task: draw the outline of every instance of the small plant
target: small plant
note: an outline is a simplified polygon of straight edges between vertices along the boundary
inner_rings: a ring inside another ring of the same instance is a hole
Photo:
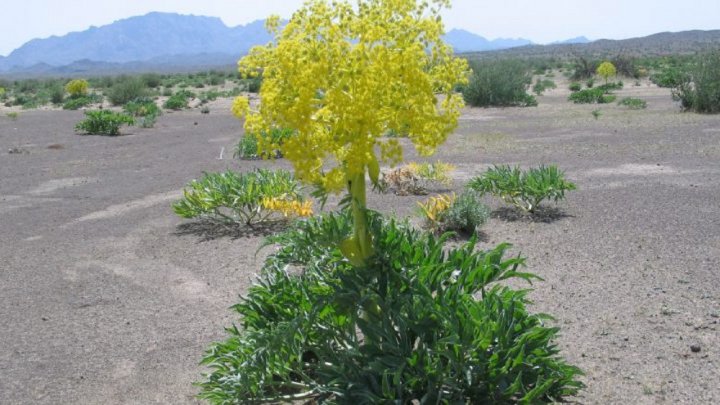
[[[147,116],[142,116],[137,118],[136,122],[139,127],[144,128],[153,128],[157,120],[157,115],[145,115]]]
[[[293,216],[308,216],[312,214],[311,202],[304,200],[299,191],[301,187],[288,171],[282,170],[275,171],[260,169],[247,173],[237,173],[230,171],[223,173],[206,173],[201,180],[194,180],[184,189],[184,198],[173,205],[173,211],[182,218],[203,218],[228,223],[243,223],[250,226],[265,221],[278,214],[284,217]]]
[[[496,166],[489,169],[483,174],[469,181],[469,187],[481,193],[487,193],[500,198],[507,203],[511,204],[525,212],[533,213],[544,199],[551,199],[557,201],[564,199],[565,191],[576,189],[575,184],[565,180],[564,175],[556,166],[542,166],[525,171],[521,171],[519,167],[501,166]]]
[[[77,98],[87,96],[88,92],[89,85],[87,81],[83,79],[76,79],[69,82],[65,85],[65,91],[69,94],[71,98]]]
[[[202,114],[209,114],[210,112],[210,110],[209,106],[205,105],[206,106],[201,107],[200,112]]]
[[[15,121],[18,119],[19,115],[19,113],[17,112],[9,112],[5,114],[10,120]]]
[[[546,79],[542,80],[538,79],[536,83],[533,87],[533,92],[538,95],[542,95],[543,92],[548,89],[555,89],[557,86],[555,82],[551,80]]]
[[[180,110],[188,107],[188,100],[186,96],[180,92],[177,93],[167,99],[163,106],[166,109],[176,110]]]
[[[644,100],[637,98],[627,97],[619,101],[618,104],[619,105],[627,107],[630,109],[645,109],[647,106],[647,102]]]
[[[578,82],[573,82],[569,85],[569,89],[573,92],[576,92],[581,90],[582,89],[582,85]]]
[[[589,78],[586,82],[586,86],[588,89],[593,88],[594,84],[594,80],[593,78]]]
[[[455,231],[463,234],[472,235],[486,222],[490,215],[490,209],[480,201],[480,195],[477,191],[467,188],[453,202],[453,203],[444,214],[442,228],[446,231]]]
[[[234,157],[236,158],[249,160],[252,159],[260,159],[281,158],[282,156],[280,149],[287,139],[291,137],[294,131],[287,129],[274,128],[269,132],[264,132],[259,135],[251,134],[247,134],[242,137],[235,148]],[[258,143],[259,137],[265,145],[275,145],[267,152],[259,150]]]
[[[85,111],[86,119],[78,123],[75,127],[76,131],[80,131],[86,134],[92,134],[109,135],[114,136],[119,135],[119,130],[122,125],[134,125],[134,119],[127,115],[106,110]]]
[[[447,212],[454,202],[456,198],[455,193],[451,194],[442,194],[430,197],[430,198],[423,202],[418,202],[419,209],[423,217],[427,228],[434,232],[440,231],[445,220],[444,219]]]
[[[66,101],[63,105],[63,109],[68,110],[76,110],[89,105],[93,100],[88,97],[79,97],[75,98],[71,98]]]
[[[596,73],[604,79],[606,84],[608,83],[608,79],[612,76],[614,77],[617,73],[616,67],[612,63],[608,61],[604,61],[597,67]]]
[[[596,120],[602,115],[602,111],[598,109],[591,111],[591,113]]]
[[[127,103],[123,106],[123,110],[128,114],[135,117],[139,117],[158,116],[163,113],[152,98],[142,97],[133,100]]]
[[[596,103],[601,104],[610,103],[615,100],[616,96],[607,94],[602,88],[595,88],[591,89],[586,89],[575,92],[571,94],[567,99],[577,104],[589,104]]]

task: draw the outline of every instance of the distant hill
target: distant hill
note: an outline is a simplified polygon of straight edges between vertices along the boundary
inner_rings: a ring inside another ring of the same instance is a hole
[[[169,13],[153,12],[145,15],[120,20],[108,25],[48,38],[31,40],[5,57],[0,57],[0,73],[47,75],[114,73],[123,71],[162,70],[178,70],[234,64],[240,56],[247,53],[251,47],[269,42],[271,37],[264,28],[264,21],[260,20],[243,26],[228,27],[219,18]],[[447,42],[459,52],[494,50],[531,44],[527,39],[498,39],[490,41],[478,35],[462,30],[451,30],[446,37]]]
[[[561,41],[557,41],[550,43],[550,45],[561,44],[583,44],[591,42],[589,39],[584,36],[580,36],[578,37],[577,37]]]
[[[505,39],[501,38],[490,41],[483,37],[465,30],[459,29],[452,29],[444,36],[444,40],[453,47],[455,51],[460,53],[465,52],[493,50],[504,49],[532,44],[531,40],[521,39]]]
[[[620,55],[629,56],[649,56],[684,55],[720,49],[720,30],[693,30],[680,32],[664,32],[642,37],[619,40],[602,39],[586,43],[532,45],[503,50],[465,54],[472,59],[480,59],[488,57],[548,57],[565,58],[578,56],[595,57],[603,57]]]

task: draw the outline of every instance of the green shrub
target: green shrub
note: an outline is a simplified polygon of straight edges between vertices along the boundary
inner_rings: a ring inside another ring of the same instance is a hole
[[[92,103],[92,99],[88,97],[78,97],[76,98],[71,98],[64,103],[63,109],[68,110],[76,110],[80,108],[85,107]]]
[[[598,109],[591,111],[591,115],[597,120],[602,115],[602,111]]]
[[[265,221],[279,213],[286,214],[293,213],[299,216],[307,216],[310,202],[305,202],[300,192],[300,185],[287,170],[274,171],[259,169],[248,173],[237,173],[230,171],[223,173],[206,173],[201,180],[193,180],[184,191],[184,198],[172,205],[174,212],[181,217],[190,219],[194,218],[207,219],[229,223],[241,223],[251,225]],[[289,212],[282,212],[285,207]]]
[[[555,89],[557,86],[555,82],[551,80],[546,79],[542,80],[538,79],[536,83],[533,87],[533,92],[538,95],[541,95],[545,90],[550,89]]]
[[[691,110],[700,113],[720,113],[720,50],[698,58],[696,64],[690,67],[680,83],[672,91],[673,99],[680,101],[681,105],[684,110]]]
[[[580,83],[576,82],[572,82],[569,86],[569,88],[572,92],[576,92],[581,90],[582,89],[582,85]]]
[[[527,89],[532,80],[528,67],[520,61],[514,60],[495,60],[470,63],[473,71],[468,84],[461,88],[464,97],[467,104],[477,107],[502,106],[533,106],[538,104],[535,98],[527,93]]]
[[[595,79],[591,78],[586,81],[586,86],[588,89],[593,88],[594,84],[594,80]]]
[[[180,110],[188,107],[188,101],[187,97],[183,94],[178,93],[168,98],[163,105],[164,109]]]
[[[600,89],[606,93],[609,93],[610,91],[622,89],[624,87],[624,83],[621,81],[617,81],[619,82],[612,82],[606,83],[597,87],[597,89]]]
[[[494,166],[480,176],[476,177],[469,182],[469,187],[481,193],[487,193],[500,198],[507,203],[511,204],[526,212],[533,213],[543,200],[550,199],[557,201],[564,199],[564,191],[573,190],[577,187],[572,183],[564,179],[564,174],[555,166],[542,166],[522,172],[519,167],[501,166]]]
[[[582,372],[561,360],[554,340],[559,329],[545,326],[546,315],[528,313],[527,290],[514,290],[499,282],[507,279],[532,280],[538,277],[520,271],[525,261],[522,257],[504,258],[510,246],[505,244],[488,251],[477,251],[475,239],[458,248],[445,249],[445,238],[435,238],[369,211],[369,230],[376,242],[375,254],[359,269],[346,261],[336,243],[352,234],[352,220],[348,214],[333,214],[298,222],[294,229],[270,239],[279,249],[266,259],[259,280],[233,309],[241,316],[241,325],[226,328],[229,338],[210,347],[202,363],[212,370],[200,384],[200,397],[214,403],[278,403],[282,402],[408,404],[412,403],[485,404],[534,403],[561,401],[563,397],[575,394],[582,385],[576,378]]]
[[[669,88],[674,88],[678,87],[681,83],[685,81],[686,73],[680,69],[676,67],[667,67],[660,72],[654,74],[650,76],[650,80],[655,84],[660,87]]]
[[[58,105],[63,104],[63,103],[65,99],[65,91],[63,87],[58,84],[58,85],[53,86],[49,89],[50,95],[50,102],[54,104],[54,105]]]
[[[149,88],[156,88],[160,86],[162,82],[162,78],[159,74],[155,73],[148,73],[141,75],[140,79],[141,79],[145,86]]]
[[[599,88],[587,89],[581,90],[570,94],[568,100],[572,101],[577,104],[589,104],[596,103],[600,104],[613,102],[617,96],[612,95],[608,95],[602,88],[598,87]]]
[[[142,116],[138,118],[137,119],[137,125],[142,128],[150,128],[154,127],[155,124],[157,119],[157,115],[145,115],[147,116]]]
[[[95,134],[110,135],[114,136],[119,134],[119,130],[122,125],[130,125],[134,124],[133,118],[127,115],[106,110],[85,111],[86,119],[80,122],[76,126],[76,131],[81,131],[86,134]]]
[[[146,87],[144,82],[138,77],[119,77],[117,80],[108,91],[107,96],[110,102],[114,105],[124,105],[133,100],[147,96],[146,95]]]
[[[466,189],[454,200],[452,204],[444,214],[442,225],[443,230],[448,231],[455,231],[464,234],[472,235],[483,225],[485,224],[490,215],[490,209],[479,200],[480,196],[478,192],[472,189]]]
[[[571,68],[573,72],[571,76],[572,80],[576,80],[577,81],[585,79],[592,78],[595,74],[599,63],[598,61],[585,59],[584,57],[578,57],[573,63]]]
[[[258,136],[254,134],[247,134],[242,137],[235,148],[234,157],[241,159],[281,158],[280,148],[285,141],[290,137],[291,137],[294,131],[287,129],[274,128],[268,133],[263,133],[259,135],[267,143],[275,145],[272,152],[263,154],[258,151]]]
[[[617,104],[620,105],[625,106],[629,108],[630,109],[645,109],[647,106],[647,102],[644,100],[636,98],[628,97],[621,99],[621,101]]]
[[[162,112],[153,99],[145,97],[141,97],[133,100],[127,103],[123,106],[123,110],[128,114],[135,117],[158,116],[162,114]]]

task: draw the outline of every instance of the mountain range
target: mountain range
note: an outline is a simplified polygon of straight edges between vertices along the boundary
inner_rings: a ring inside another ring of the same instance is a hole
[[[0,73],[40,73],[44,72],[61,74],[90,69],[136,69],[150,68],[154,69],[170,66],[174,68],[227,65],[233,64],[254,45],[265,44],[272,39],[265,29],[263,19],[246,25],[227,27],[220,18],[169,13],[153,12],[145,15],[119,20],[111,24],[65,35],[31,40],[5,57],[0,56]],[[448,32],[444,39],[458,52],[482,51],[503,49],[533,44],[527,39],[502,39],[490,40],[464,30],[455,29]]]

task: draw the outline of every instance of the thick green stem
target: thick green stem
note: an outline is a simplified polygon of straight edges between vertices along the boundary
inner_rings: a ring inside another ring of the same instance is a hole
[[[354,239],[357,263],[362,263],[373,254],[372,242],[368,227],[368,223],[366,203],[366,187],[365,172],[355,175],[349,180],[348,186],[351,197],[351,203],[354,225]]]

